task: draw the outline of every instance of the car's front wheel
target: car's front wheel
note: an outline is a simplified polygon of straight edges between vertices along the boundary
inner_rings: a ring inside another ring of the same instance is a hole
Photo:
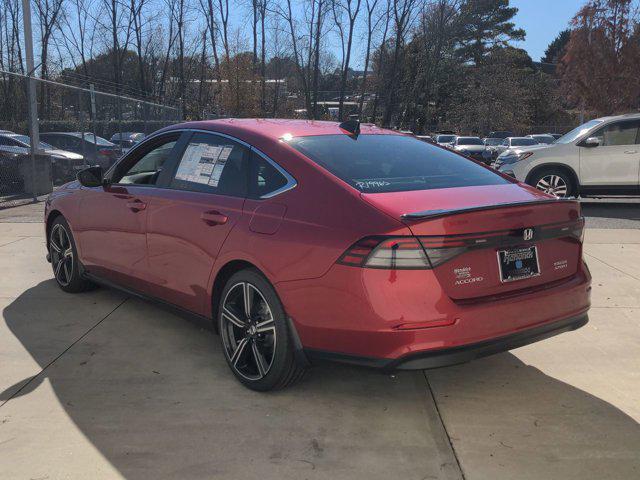
[[[303,376],[305,368],[295,355],[292,337],[282,305],[273,287],[260,273],[252,269],[236,272],[227,282],[223,290],[218,310],[218,325],[225,357],[231,369],[240,382],[254,390],[265,391],[283,388],[299,380]]]
[[[77,255],[77,251],[71,230],[64,217],[58,216],[53,222],[50,229],[49,238],[49,253],[55,279],[59,287],[64,291],[70,293],[76,293],[84,291],[94,286],[91,282],[81,277],[79,267],[79,263]]]
[[[561,198],[571,197],[575,195],[576,189],[574,182],[570,175],[563,170],[557,169],[545,169],[535,174],[531,179],[529,184],[544,192],[555,196]]]

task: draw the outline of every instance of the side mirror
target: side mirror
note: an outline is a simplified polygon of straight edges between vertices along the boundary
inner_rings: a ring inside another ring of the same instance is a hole
[[[596,147],[600,146],[601,142],[599,137],[588,137],[583,143],[584,146],[590,148]]]
[[[92,166],[79,171],[77,175],[77,178],[81,185],[87,187],[98,187],[103,185],[103,172],[102,167],[98,166]]]

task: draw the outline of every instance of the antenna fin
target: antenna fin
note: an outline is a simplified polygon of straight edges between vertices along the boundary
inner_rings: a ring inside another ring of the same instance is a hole
[[[343,122],[339,124],[339,128],[349,133],[352,138],[357,139],[360,133],[360,121],[355,119],[353,120],[348,120]]]

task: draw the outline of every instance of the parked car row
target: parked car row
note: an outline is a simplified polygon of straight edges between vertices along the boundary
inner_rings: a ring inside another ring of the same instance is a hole
[[[145,134],[137,132],[126,132],[114,134],[109,141],[92,133],[72,132],[41,132],[39,147],[47,155],[51,156],[52,168],[52,180],[55,186],[75,178],[77,172],[87,165],[99,165],[105,170],[115,163],[120,156],[144,138]],[[0,130],[0,148],[3,183],[8,188],[13,189],[18,181],[19,162],[26,161],[29,157],[31,142],[30,136],[18,134],[7,130]]]

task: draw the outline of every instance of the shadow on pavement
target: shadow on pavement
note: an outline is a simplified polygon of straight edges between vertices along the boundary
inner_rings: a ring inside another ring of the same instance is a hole
[[[170,478],[441,478],[442,461],[425,416],[430,400],[422,372],[404,372],[391,376],[368,370],[329,364],[317,365],[302,383],[288,390],[262,395],[241,387],[228,370],[215,334],[141,300],[129,299],[17,394],[19,383],[3,391],[0,398],[13,397],[3,408],[26,401],[33,395],[39,395],[41,382],[48,380],[60,404],[75,426],[126,479]],[[491,359],[428,374],[446,424],[463,465],[486,452],[485,448],[502,448],[497,440],[513,447],[508,453],[512,459],[522,455],[521,445],[544,452],[538,459],[541,465],[551,462],[550,478],[558,478],[552,469],[580,450],[625,463],[630,448],[640,449],[640,430],[637,423],[614,406],[528,366],[509,353]],[[42,369],[50,363],[50,353],[43,353],[42,339],[51,329],[46,312],[35,315],[32,300],[44,296],[53,304],[69,297],[62,293],[53,295],[50,280],[28,290],[4,309],[3,316],[10,330]],[[47,431],[47,413],[29,412],[28,422],[42,422],[42,434],[50,441],[64,441],[64,433]],[[535,468],[536,462],[524,459],[512,470]],[[512,428],[496,437],[509,424]]]

